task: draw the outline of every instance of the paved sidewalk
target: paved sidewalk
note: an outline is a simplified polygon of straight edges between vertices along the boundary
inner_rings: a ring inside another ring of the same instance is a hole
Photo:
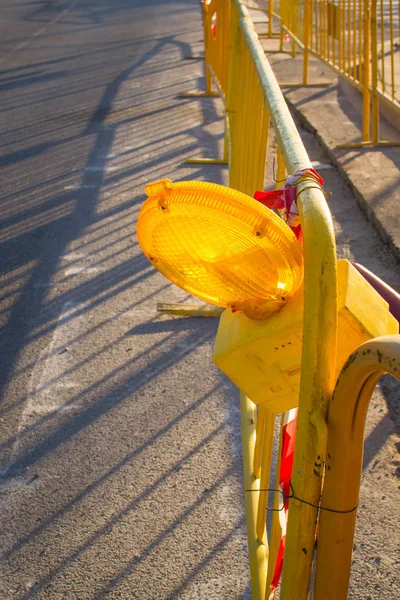
[[[362,138],[362,99],[360,94],[348,84],[342,81],[335,73],[316,58],[311,57],[309,67],[309,80],[311,84],[319,82],[331,85],[318,87],[285,87],[285,83],[301,82],[302,76],[303,54],[299,51],[296,58],[292,58],[290,51],[291,43],[285,44],[286,53],[279,52],[279,40],[275,38],[269,39],[262,36],[260,39],[287,101],[305,128],[312,132],[324,149],[333,165],[338,169],[342,177],[350,186],[361,208],[378,231],[384,242],[388,244],[396,257],[400,260],[400,147],[390,147],[343,149],[339,145],[359,142]],[[400,142],[400,118],[394,116],[391,123],[381,118],[380,139]],[[262,12],[250,11],[258,33],[266,32],[267,17]]]

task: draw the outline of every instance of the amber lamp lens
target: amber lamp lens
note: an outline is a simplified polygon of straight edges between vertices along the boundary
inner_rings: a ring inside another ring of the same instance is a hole
[[[303,275],[302,248],[290,228],[273,212],[245,194],[223,186],[202,182],[182,182],[174,183],[166,179],[146,186],[147,199],[140,210],[137,226],[138,241],[145,255],[158,270],[173,283],[200,299],[219,306],[241,310],[251,318],[262,318],[279,309],[295,292],[301,284]]]

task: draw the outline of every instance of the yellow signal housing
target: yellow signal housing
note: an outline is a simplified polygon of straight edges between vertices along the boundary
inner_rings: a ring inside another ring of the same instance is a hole
[[[251,320],[241,312],[232,312],[227,310],[222,314],[214,348],[213,360],[222,371],[256,404],[264,404],[272,413],[281,413],[298,406],[301,364],[303,325],[303,286],[296,293],[281,309],[262,321]],[[387,303],[347,260],[338,260],[338,337],[336,363],[336,377],[351,353],[362,343],[374,337],[399,333],[399,324],[389,311]]]
[[[272,211],[247,195],[227,187],[206,182],[187,181],[172,183],[168,178],[147,185],[145,189],[148,197],[141,207],[137,224],[137,237],[143,252],[156,269],[175,284],[201,300],[226,308],[240,310],[252,319],[262,319],[281,308],[300,286],[303,278],[303,259],[301,246],[294,234],[285,222]]]

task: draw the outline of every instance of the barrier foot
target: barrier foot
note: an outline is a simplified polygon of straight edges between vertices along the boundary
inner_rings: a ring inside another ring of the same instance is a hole
[[[205,304],[201,305],[191,304],[179,304],[161,303],[157,303],[156,308],[158,312],[180,316],[199,317],[219,317],[225,309],[221,307]]]
[[[365,148],[386,147],[400,147],[400,142],[384,141],[375,142],[371,141],[363,141],[363,142],[343,144],[338,145],[337,148],[349,149],[356,148]]]
[[[267,39],[274,38],[280,38],[280,32],[274,32],[271,34],[270,34],[267,32],[259,32],[261,33],[257,33],[257,34],[259,38],[264,39],[269,38]]]
[[[192,98],[211,97],[220,97],[218,93],[214,92],[209,93],[205,92],[200,92],[195,91],[191,92],[183,92],[178,95],[179,98]]]
[[[324,82],[320,81],[322,82],[318,82],[308,83],[306,84],[298,82],[299,83],[289,83],[279,82],[279,86],[282,88],[297,88],[304,87],[308,88],[308,87],[312,88],[317,87],[326,87],[333,86],[335,82],[328,82],[324,81]]]
[[[190,158],[185,160],[186,165],[187,164],[208,164],[223,165],[227,165],[229,164],[227,160],[223,159],[217,159],[202,157],[200,158]]]
[[[184,57],[184,60],[204,60],[205,58],[205,56],[203,55],[189,55]]]

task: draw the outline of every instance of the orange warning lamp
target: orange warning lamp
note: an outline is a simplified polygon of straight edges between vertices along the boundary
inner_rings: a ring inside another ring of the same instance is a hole
[[[303,263],[301,246],[290,228],[273,212],[252,198],[240,192],[220,185],[202,182],[184,182],[172,183],[168,178],[145,186],[145,190],[148,196],[139,213],[137,227],[138,241],[145,255],[162,274],[181,288],[200,299],[219,306],[243,311],[251,319],[262,319],[281,308],[301,285],[303,276]]]

